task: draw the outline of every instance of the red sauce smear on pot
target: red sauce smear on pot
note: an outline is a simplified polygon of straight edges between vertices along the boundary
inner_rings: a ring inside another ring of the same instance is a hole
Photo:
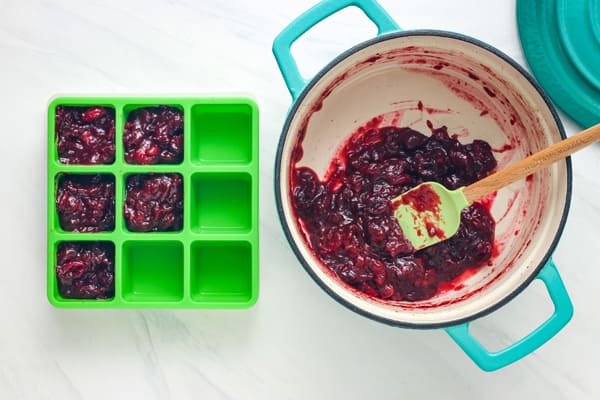
[[[449,136],[446,127],[434,129],[429,137],[408,127],[380,127],[372,125],[360,128],[345,142],[331,162],[325,178],[321,180],[311,168],[297,166],[298,158],[293,158],[290,187],[293,208],[306,239],[314,254],[343,282],[371,297],[395,301],[417,301],[429,299],[466,271],[478,269],[487,264],[493,253],[495,223],[487,206],[477,202],[461,211],[461,224],[457,233],[447,240],[416,252],[403,234],[393,214],[392,199],[426,181],[436,181],[451,190],[470,184],[490,174],[496,168],[496,161],[487,142],[478,139],[466,145]],[[416,195],[411,201],[424,210],[434,203],[431,197]],[[298,140],[294,154],[301,154],[302,139]],[[438,234],[434,227],[427,226],[429,233]]]

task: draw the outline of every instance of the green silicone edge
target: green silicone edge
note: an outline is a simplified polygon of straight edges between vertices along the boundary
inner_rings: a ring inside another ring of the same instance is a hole
[[[220,97],[143,97],[85,96],[58,96],[50,99],[48,107],[47,148],[47,173],[48,177],[47,202],[47,296],[49,303],[58,308],[162,308],[183,309],[187,308],[210,309],[243,309],[251,307],[257,302],[259,294],[259,213],[259,107],[254,99],[244,96]],[[130,173],[173,172],[182,174],[184,178],[184,224],[182,232],[148,233],[137,233],[126,231],[120,206],[124,199],[124,177]],[[175,105],[184,110],[184,159],[181,164],[169,165],[138,166],[125,163],[123,156],[122,133],[126,117],[124,111],[128,105],[151,106],[160,104]],[[60,164],[57,157],[54,120],[57,105],[85,106],[90,105],[101,105],[115,107],[115,132],[116,158],[114,164],[90,166]],[[183,244],[183,295],[179,301],[136,301],[124,299],[123,290],[123,244],[132,241],[156,242],[175,241]],[[55,177],[61,173],[109,173],[115,175],[116,189],[116,208],[115,228],[113,232],[93,233],[83,233],[63,232],[59,226],[55,209]],[[85,300],[65,299],[59,296],[55,272],[56,246],[60,241],[112,241],[115,246],[115,297],[109,300]],[[191,229],[191,176],[198,173],[248,174],[250,178],[250,228],[246,230],[195,231]],[[250,290],[249,297],[231,296],[228,301],[226,293],[221,300],[192,300],[190,278],[191,272],[190,259],[191,245],[195,242],[215,242],[247,242],[250,246]],[[251,115],[251,156],[248,162],[227,162],[192,160],[192,106],[216,106],[240,105],[249,107]]]

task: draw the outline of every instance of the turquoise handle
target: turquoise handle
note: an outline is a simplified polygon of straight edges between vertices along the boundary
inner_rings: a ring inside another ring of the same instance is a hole
[[[378,36],[385,33],[399,30],[398,26],[385,10],[374,0],[324,0],[302,14],[286,27],[275,39],[273,45],[273,52],[283,77],[294,101],[306,85],[308,81],[302,77],[294,60],[291,53],[291,45],[301,36],[311,28],[322,20],[343,9],[350,6],[355,6],[362,10],[367,16],[378,28]]]
[[[556,267],[551,258],[536,278],[542,280],[547,289],[555,308],[554,312],[550,318],[529,334],[517,342],[502,350],[495,352],[491,352],[484,348],[469,332],[469,323],[446,328],[447,332],[451,337],[480,368],[486,371],[493,371],[504,367],[530,354],[556,335],[570,320],[573,314],[573,307],[568,294]]]

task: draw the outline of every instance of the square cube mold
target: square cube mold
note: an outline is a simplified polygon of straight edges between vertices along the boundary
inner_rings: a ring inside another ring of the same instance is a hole
[[[113,174],[109,174],[103,173],[99,174],[77,173],[73,174],[69,173],[57,173],[54,179],[54,193],[57,193],[63,179],[73,178],[80,179],[85,183],[89,183],[92,178],[98,175],[104,180],[111,182],[115,185],[115,178]],[[52,209],[54,225],[53,227],[55,231],[62,232],[71,232],[64,229],[61,223],[56,207]],[[112,232],[114,229],[114,227],[102,231],[100,232]],[[113,197],[114,195],[116,199],[116,193],[113,192]],[[112,209],[114,215],[116,210]]]
[[[191,185],[191,203],[192,207],[191,226],[193,231],[201,233],[236,231],[234,232],[248,232],[251,228],[252,192],[251,185],[252,179],[249,174],[237,172],[219,173],[201,173],[192,174]]]
[[[159,302],[178,301],[183,299],[183,276],[184,256],[183,243],[176,241],[126,241],[122,247],[122,289],[123,297],[128,301],[155,301]]]
[[[258,295],[258,107],[252,100],[242,97],[56,97],[50,103],[48,109],[48,175],[47,297],[52,305],[63,308],[245,308],[255,304]],[[55,110],[59,106],[90,106],[99,105],[115,108],[116,155],[114,164],[84,165],[61,164],[58,159],[55,130]],[[123,213],[126,180],[129,175],[147,173],[177,173],[183,176],[184,204],[184,228],[178,232],[131,232],[126,228]],[[136,108],[168,105],[182,109],[184,116],[184,156],[181,164],[132,165],[125,162],[123,148],[123,129],[128,114]],[[115,177],[115,230],[110,232],[88,233],[66,232],[60,229],[55,205],[56,181],[62,174],[109,174]],[[113,243],[115,248],[115,298],[104,300],[66,299],[59,295],[56,274],[56,253],[58,244],[65,241],[100,241]]]
[[[124,126],[132,115],[130,114],[134,111],[138,109],[151,107],[152,109],[161,105],[177,109],[183,113],[185,118],[185,111],[183,107],[179,104],[175,103],[172,104],[168,103],[164,103],[160,104],[129,104],[124,107],[122,116],[123,122],[123,130]],[[180,165],[182,162],[176,163],[166,163],[162,161],[154,165]],[[125,153],[125,149],[123,143],[121,143],[123,149],[123,154]],[[184,131],[187,130],[185,126],[186,122],[184,120]],[[133,165],[139,165],[137,164],[124,162],[128,164]],[[183,150],[185,154],[185,141],[184,143]],[[122,142],[124,136],[121,136],[121,142]],[[185,131],[184,134],[185,137]]]
[[[192,149],[192,161],[197,164],[206,163],[217,163],[225,161],[232,164],[246,164],[252,160],[252,148],[253,124],[252,120],[253,108],[247,104],[214,104],[212,105],[199,105],[192,107],[192,135],[191,139]]]
[[[214,300],[235,302],[240,301],[247,301],[252,295],[252,249],[250,243],[243,241],[236,242],[232,241],[200,241],[192,243],[191,250],[191,297],[198,301],[209,301]]]

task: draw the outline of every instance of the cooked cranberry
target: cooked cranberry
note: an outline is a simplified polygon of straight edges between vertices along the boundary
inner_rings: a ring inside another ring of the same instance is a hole
[[[115,114],[114,109],[100,106],[89,107],[57,106],[55,120],[55,133],[57,140],[57,145],[59,161],[64,164],[110,164],[114,162],[115,156]]]
[[[109,242],[63,242],[58,245],[56,272],[59,292],[62,297],[81,299],[105,299],[114,297],[114,245]]]
[[[461,149],[456,150],[450,150],[448,154],[451,161],[453,165],[457,170],[464,171],[472,171],[474,167],[474,162],[473,158],[470,153]]]
[[[161,106],[140,108],[131,112],[125,125],[123,140],[126,162],[133,164],[171,164],[180,163],[183,158],[183,112],[176,107]]]
[[[311,212],[315,200],[322,194],[324,189],[322,185],[319,181],[314,171],[306,168],[300,168],[295,171],[296,174],[295,181],[299,183],[298,187],[302,187],[294,195],[296,202],[297,211],[300,215],[304,215],[305,212]]]
[[[492,153],[491,146],[487,142],[480,140],[474,140],[470,146],[465,146],[470,152],[475,164],[476,176],[477,180],[487,176],[488,172],[496,166],[496,161]]]
[[[413,150],[427,142],[427,136],[426,136],[419,132],[408,128],[401,128],[398,133],[398,141],[403,144],[404,148],[408,150]]]
[[[385,160],[382,164],[382,176],[392,185],[402,185],[412,183],[412,177],[409,172],[410,172],[410,164],[405,160],[397,159],[394,158]]]
[[[450,164],[446,151],[442,148],[435,148],[415,152],[412,162],[417,173],[426,180],[432,180],[445,175],[448,171]]]
[[[59,177],[56,199],[56,207],[61,228],[66,231],[81,232],[93,232],[110,231],[114,230],[115,210],[115,180],[111,175],[80,175],[66,174]]]
[[[127,178],[126,189],[126,197],[124,207],[124,215],[127,227],[130,231],[141,232],[150,232],[177,231],[182,229],[183,219],[183,180],[180,174],[146,174],[144,175],[132,175]]]
[[[449,136],[446,127],[433,129],[430,138],[409,128],[384,127],[380,129],[372,129],[359,137],[351,138],[332,162],[328,181],[320,181],[315,172],[305,167],[293,169],[291,193],[293,205],[316,255],[343,281],[369,295],[383,299],[416,301],[430,298],[435,295],[440,284],[452,280],[468,268],[477,268],[488,261],[492,253],[495,224],[488,210],[477,202],[463,211],[461,225],[457,234],[450,239],[415,253],[392,214],[390,200],[424,181],[437,181],[452,189],[469,184],[489,174],[497,165],[488,143],[478,140],[466,146]]]

